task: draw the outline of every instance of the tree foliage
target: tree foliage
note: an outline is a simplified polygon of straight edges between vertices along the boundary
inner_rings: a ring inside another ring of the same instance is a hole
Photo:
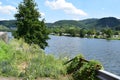
[[[86,33],[87,35],[87,30],[85,30],[84,28],[80,30],[80,37],[83,37],[81,38],[85,37]]]
[[[44,20],[44,19],[41,21],[39,21],[39,18],[41,18],[41,15],[36,7],[38,5],[33,1],[35,0],[22,0],[24,1],[20,3],[18,7],[18,13],[15,14],[15,18],[17,19],[17,30],[15,34],[15,37],[19,39],[20,38],[22,38],[26,40],[24,41],[30,44],[37,44],[43,49],[48,45],[46,41],[48,38],[49,40],[48,33],[48,32],[45,25]]]

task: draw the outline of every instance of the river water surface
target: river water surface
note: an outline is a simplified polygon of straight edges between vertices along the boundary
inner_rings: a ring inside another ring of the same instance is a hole
[[[98,60],[103,64],[105,70],[111,72],[120,76],[120,40],[113,40],[97,39],[91,39],[75,37],[58,36],[56,36],[50,35],[51,40],[48,40],[49,47],[46,47],[45,52],[48,54],[54,54],[56,56],[68,56],[72,58],[73,57],[77,55],[78,54],[82,53],[85,57],[86,59],[91,60],[91,59]]]

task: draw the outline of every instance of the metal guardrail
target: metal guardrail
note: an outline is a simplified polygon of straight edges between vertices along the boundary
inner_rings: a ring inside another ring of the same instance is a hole
[[[98,69],[97,74],[96,76],[101,80],[120,80],[120,76],[118,76],[109,72],[108,72],[104,70],[99,70]]]

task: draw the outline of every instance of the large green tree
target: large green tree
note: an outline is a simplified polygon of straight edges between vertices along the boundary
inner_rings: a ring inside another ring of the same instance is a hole
[[[23,38],[25,41],[26,42],[30,44],[37,44],[43,49],[49,44],[45,41],[48,39],[49,39],[48,34],[48,32],[45,25],[44,20],[44,19],[40,21],[39,18],[41,18],[41,14],[40,13],[36,7],[37,5],[34,0],[22,0],[24,1],[20,3],[17,9],[18,9],[17,14],[16,12],[15,17],[17,21],[16,25],[17,23],[17,30],[15,34],[15,38]]]

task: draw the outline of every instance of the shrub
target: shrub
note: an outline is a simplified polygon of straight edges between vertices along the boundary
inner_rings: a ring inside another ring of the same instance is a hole
[[[77,56],[68,64],[67,71],[68,74],[72,73],[79,69],[83,64],[84,63],[80,60],[85,58],[84,57],[84,56],[80,54],[80,55]]]
[[[95,61],[89,61],[88,63],[84,63],[82,67],[77,71],[73,73],[73,78],[76,80],[99,80],[96,76],[96,70],[98,70],[102,68],[101,64],[99,62]]]
[[[98,78],[96,76],[96,70],[102,69],[102,64],[101,66],[100,62],[96,61],[91,60],[93,61],[89,61],[85,60],[83,56],[81,55],[79,55],[77,56],[69,61],[68,60],[69,64],[67,66],[67,72],[68,74],[72,74],[74,80],[98,80]]]

